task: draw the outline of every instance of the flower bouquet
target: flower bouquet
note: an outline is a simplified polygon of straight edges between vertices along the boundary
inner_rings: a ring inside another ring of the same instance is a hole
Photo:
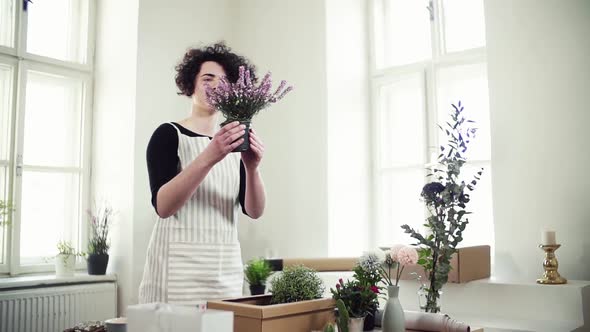
[[[226,78],[222,78],[217,87],[206,86],[206,93],[209,104],[221,112],[226,119],[221,126],[234,121],[239,121],[246,126],[246,133],[244,136],[244,142],[234,150],[234,152],[245,151],[249,148],[249,129],[251,120],[259,111],[280,100],[289,92],[294,88],[292,86],[286,87],[287,82],[283,80],[275,91],[271,92],[272,81],[270,71],[265,75],[259,85],[253,80],[250,71],[243,66],[239,66],[239,79],[234,83],[229,82]]]
[[[423,187],[421,196],[428,209],[429,213],[425,226],[429,231],[429,235],[423,235],[408,225],[403,225],[402,229],[417,241],[416,245],[420,246],[418,264],[424,267],[429,280],[430,286],[424,289],[426,293],[426,303],[424,307],[427,312],[436,313],[440,311],[439,297],[442,286],[447,282],[451,266],[450,260],[458,245],[463,239],[462,235],[469,221],[467,217],[471,212],[466,210],[466,206],[470,199],[469,192],[473,191],[482,174],[483,168],[476,172],[471,180],[466,182],[461,175],[461,171],[467,160],[465,155],[468,145],[475,135],[477,129],[471,126],[474,121],[465,118],[462,113],[464,109],[460,101],[457,105],[452,104],[451,120],[445,128],[438,126],[447,136],[447,143],[440,146],[440,153],[437,165],[431,168],[429,176],[434,179]]]

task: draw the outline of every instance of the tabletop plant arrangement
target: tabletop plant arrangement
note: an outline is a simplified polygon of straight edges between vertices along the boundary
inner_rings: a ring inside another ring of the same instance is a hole
[[[90,236],[88,244],[87,265],[88,274],[93,275],[105,275],[108,264],[109,258],[108,252],[110,247],[109,236],[109,229],[111,225],[113,213],[112,207],[107,203],[103,203],[103,205],[95,209],[95,214],[89,211],[90,221]]]
[[[371,286],[354,278],[345,282],[340,278],[334,289],[330,290],[338,308],[338,321],[340,330],[347,330],[351,332],[358,332],[363,331],[365,317],[367,317],[372,310],[375,310],[377,298],[379,293],[379,289],[376,285]]]
[[[233,151],[236,152],[242,152],[248,150],[249,146],[249,129],[252,118],[261,110],[280,100],[289,92],[294,89],[292,86],[286,87],[287,82],[283,80],[274,92],[271,91],[272,83],[270,71],[264,76],[260,84],[256,85],[249,68],[240,65],[238,81],[234,83],[229,82],[226,78],[222,78],[217,87],[207,86],[206,93],[209,104],[221,112],[226,119],[221,126],[234,121],[239,121],[246,126],[246,132],[243,137],[245,141]]]
[[[384,254],[379,255],[372,253],[367,254],[362,255],[355,267],[353,269],[353,278],[365,287],[368,287],[375,290],[378,295],[383,293],[383,287],[379,285],[383,282],[381,272],[384,259]],[[370,331],[374,330],[376,313],[379,306],[378,297],[376,297],[370,304],[367,315],[364,320],[364,324],[363,331]]]
[[[441,294],[441,289],[448,280],[448,274],[451,268],[450,260],[458,245],[463,239],[462,235],[469,221],[467,215],[471,213],[466,210],[467,203],[471,200],[468,192],[473,191],[482,174],[483,168],[476,172],[470,181],[465,182],[460,171],[467,161],[465,155],[468,145],[475,135],[477,129],[472,127],[473,121],[464,117],[462,113],[464,108],[459,100],[457,105],[452,104],[451,119],[444,128],[439,125],[440,129],[446,134],[447,144],[441,145],[437,164],[431,168],[428,175],[432,180],[423,187],[421,195],[429,213],[424,226],[428,229],[428,235],[423,235],[408,225],[401,226],[411,237],[417,240],[416,245],[420,246],[418,264],[422,265],[429,279],[429,287],[424,289],[424,297],[420,306],[427,312],[436,313],[440,311],[439,299]]]
[[[270,265],[265,259],[261,258],[254,258],[247,263],[244,270],[244,274],[245,278],[249,285],[251,295],[257,295],[264,294],[266,286],[266,281],[273,273],[272,269]]]
[[[298,266],[288,267],[283,270],[283,272],[271,281],[271,291],[272,295],[271,304],[279,304],[318,299],[322,297],[324,290],[324,286],[322,281],[315,270],[300,265]]]

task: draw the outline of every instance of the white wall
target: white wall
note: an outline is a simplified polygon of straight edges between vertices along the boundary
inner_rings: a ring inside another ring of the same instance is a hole
[[[93,142],[92,183],[93,195],[97,200],[106,199],[112,204],[117,213],[114,219],[112,245],[108,273],[117,273],[120,287],[118,304],[121,309],[133,296],[131,285],[132,264],[134,260],[133,240],[134,200],[134,189],[131,181],[134,175],[134,152],[136,148],[134,136],[136,101],[137,16],[138,1],[97,0],[97,21],[93,118]]]
[[[367,25],[368,2],[364,0],[326,0],[326,39],[327,101],[328,170],[329,256],[358,256],[364,250],[369,249],[369,235],[371,215],[370,203],[372,197],[370,176],[371,160],[369,125],[370,114],[369,101],[369,71],[368,67],[369,47]]]
[[[537,246],[541,240],[541,229],[546,226],[557,230],[557,241],[563,245],[557,252],[560,274],[569,279],[590,279],[590,205],[588,201],[590,150],[587,145],[590,140],[590,93],[590,37],[590,2],[586,0],[549,1],[525,0],[487,0],[485,4],[491,122],[493,172],[493,193],[496,240],[496,264],[494,274],[501,278],[523,278],[534,280],[542,271],[543,254]]]
[[[266,150],[261,169],[267,192],[267,205],[264,215],[259,220],[252,222],[245,217],[240,220],[240,236],[244,260],[254,256],[263,256],[269,252],[284,257],[315,257],[328,255],[327,168],[327,146],[325,18],[324,1],[310,0],[296,1],[257,0],[245,1],[235,0],[232,24],[234,35],[230,42],[236,50],[246,55],[257,65],[260,76],[268,71],[272,72],[275,84],[283,78],[295,86],[295,90],[285,97],[279,104],[261,112],[254,120],[254,126],[264,142]]]

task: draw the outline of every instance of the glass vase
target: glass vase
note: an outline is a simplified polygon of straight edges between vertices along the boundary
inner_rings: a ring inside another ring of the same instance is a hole
[[[419,304],[421,311],[431,313],[439,313],[442,305],[442,299],[443,291],[439,289],[437,293],[438,296],[434,296],[431,291],[427,288],[421,287],[418,291],[418,296]]]

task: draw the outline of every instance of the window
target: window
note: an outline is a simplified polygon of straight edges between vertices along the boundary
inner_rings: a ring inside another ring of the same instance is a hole
[[[371,8],[371,79],[374,143],[374,218],[371,242],[381,246],[389,246],[394,243],[415,243],[400,227],[404,223],[422,231],[426,212],[419,195],[422,187],[427,181],[425,168],[428,164],[436,161],[439,145],[444,143],[444,136],[436,124],[446,121],[452,104],[461,100],[467,116],[476,121],[479,130],[476,138],[469,147],[464,174],[471,174],[480,167],[484,167],[484,174],[472,196],[468,211],[473,211],[461,245],[493,244],[494,235],[493,230],[491,175],[491,157],[483,0],[373,0]]]
[[[51,271],[54,264],[46,260],[56,253],[56,245],[59,240],[69,241],[80,251],[84,248],[86,231],[86,210],[89,199],[90,170],[91,86],[93,79],[92,57],[93,53],[93,0],[66,0],[36,1],[25,4],[19,0],[0,0],[0,199],[11,201],[16,208],[8,226],[0,227],[0,273],[16,275],[21,273]]]

